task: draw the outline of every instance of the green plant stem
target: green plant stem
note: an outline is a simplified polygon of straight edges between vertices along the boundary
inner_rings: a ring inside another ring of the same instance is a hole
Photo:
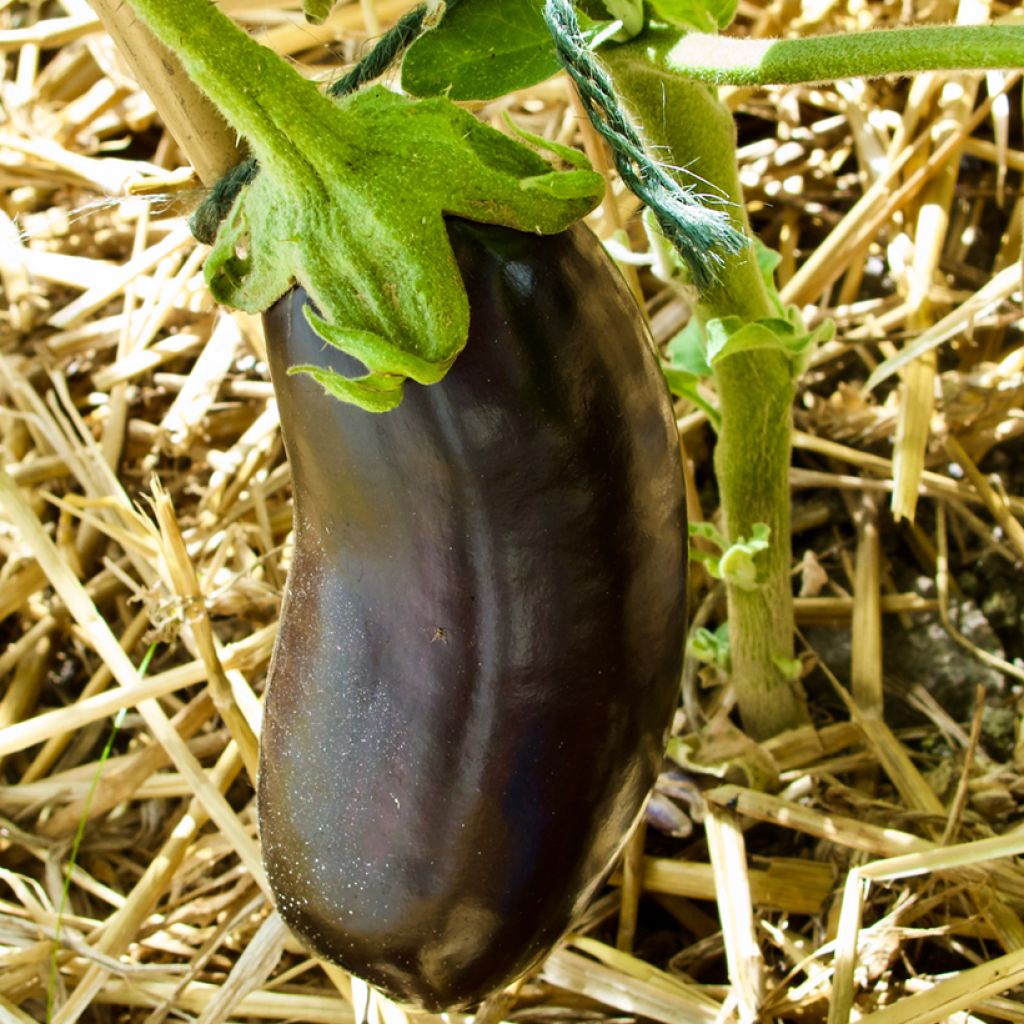
[[[756,86],[818,82],[849,78],[868,78],[935,70],[1007,69],[1024,67],[1024,25],[991,25],[969,26],[952,25],[915,27],[818,36],[795,39],[744,39],[675,31],[677,41],[664,55],[664,66],[688,78],[718,85]]]
[[[745,729],[756,738],[765,738],[810,721],[801,688],[778,667],[777,659],[792,659],[794,625],[790,578],[790,500],[791,410],[794,392],[790,362],[782,351],[756,349],[724,357],[714,368],[722,421],[715,454],[715,466],[724,517],[724,532],[729,544],[752,535],[755,522],[767,523],[771,531],[763,584],[752,592],[727,582],[731,672]],[[685,80],[666,66],[666,54],[674,40],[672,33],[652,31],[631,42],[601,52],[621,98],[643,130],[650,148],[688,182],[693,173],[727,196],[735,226],[750,234],[735,160],[736,136],[733,118],[712,90],[701,83]],[[716,284],[701,294],[697,315],[706,320],[735,315],[747,322],[778,315],[762,277],[752,247],[727,262]]]

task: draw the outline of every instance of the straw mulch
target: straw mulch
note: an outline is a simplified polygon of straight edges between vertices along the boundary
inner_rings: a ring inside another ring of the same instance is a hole
[[[1024,1020],[1024,876],[1018,802],[1024,795],[1018,701],[1024,656],[1022,394],[1024,355],[1020,334],[1020,76],[926,76],[914,80],[727,93],[739,125],[743,176],[755,225],[781,254],[783,296],[839,327],[800,384],[792,476],[799,635],[817,727],[757,746],[735,727],[727,681],[689,662],[673,748],[647,821],[591,914],[536,975],[483,1007],[477,1021],[882,1021]],[[251,781],[262,689],[289,560],[290,488],[258,319],[216,309],[201,282],[203,252],[184,225],[197,181],[85,2],[0,2],[2,81],[0,248],[0,943],[0,1021],[294,1021],[403,1020],[405,1015],[338,971],[307,958],[273,913],[259,862]],[[295,3],[232,2],[222,5],[265,42],[316,76],[337,71],[405,4],[342,5],[320,29],[303,24]],[[756,2],[743,3],[735,31],[759,35],[1004,16],[1004,4]],[[629,243],[656,337],[664,344],[686,321],[685,299],[650,273],[635,201],[618,187],[593,227],[621,254]],[[508,108],[524,126],[599,153],[562,79],[485,108],[496,124]],[[715,516],[710,432],[701,412],[679,407],[695,519]],[[695,575],[694,624],[715,627],[722,605],[711,580]]]

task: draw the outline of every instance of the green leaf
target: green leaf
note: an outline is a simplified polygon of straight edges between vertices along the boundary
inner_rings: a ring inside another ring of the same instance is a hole
[[[734,316],[709,320],[706,325],[707,337],[707,359],[712,367],[728,356],[743,352],[771,349],[782,351],[790,358],[794,378],[800,375],[806,367],[817,345],[831,338],[834,332],[834,324],[826,319],[809,333],[804,327],[798,309],[792,305],[785,311],[786,317],[772,317],[746,323]]]
[[[561,69],[538,0],[467,0],[451,10],[436,28],[424,34],[408,50],[402,63],[402,88],[414,96],[448,95],[453,100],[488,100],[533,85],[550,77]]]
[[[644,12],[642,0],[603,0],[605,8],[612,18],[622,23],[622,39],[616,36],[617,41],[633,38],[643,30],[644,24]]]
[[[738,0],[651,0],[651,5],[661,20],[700,32],[713,33],[724,29],[732,22],[738,7]]]
[[[787,657],[780,655],[774,655],[771,660],[773,664],[788,681],[793,682],[799,682],[802,677],[804,668],[803,664],[800,659]]]
[[[785,310],[779,295],[775,282],[775,271],[781,261],[781,254],[767,246],[755,235],[753,241],[755,256],[760,274],[765,284],[766,290],[779,316],[785,317]]]
[[[603,177],[591,171],[570,170],[567,190],[551,181],[560,175],[540,156],[441,96],[417,102],[377,86],[334,102],[269,49],[258,44],[207,0],[128,0],[135,11],[181,59],[191,78],[212,98],[230,124],[246,138],[261,170],[242,192],[221,227],[204,267],[207,281],[217,301],[248,312],[261,312],[297,283],[305,289],[319,314],[309,320],[323,340],[363,362],[369,373],[350,379],[323,373],[313,374],[330,394],[374,412],[397,406],[406,377],[426,385],[441,379],[467,340],[469,319],[468,301],[445,227],[445,215],[545,234],[559,232],[592,208],[603,194]]]
[[[759,556],[768,550],[769,545],[770,529],[765,523],[754,523],[751,538],[742,538],[732,545],[722,554],[718,566],[720,577],[743,591],[753,591],[759,587],[764,577],[763,564]]]
[[[716,433],[720,431],[721,417],[719,410],[708,401],[701,393],[699,389],[700,377],[682,370],[676,369],[670,366],[662,366],[662,370],[672,394],[686,399],[705,412],[712,427]]]
[[[698,627],[689,642],[688,651],[695,658],[703,663],[713,665],[728,673],[730,669],[730,652],[728,632],[728,623],[722,623],[713,632],[704,627]]]
[[[778,349],[788,352],[788,344],[793,334],[791,325],[785,320],[773,318],[744,323],[739,317],[731,316],[709,320],[707,324],[707,358],[712,367],[723,358],[742,352],[763,349]]]
[[[690,546],[689,559],[703,563],[713,577],[727,581],[740,589],[749,591],[757,589],[762,583],[764,576],[763,556],[770,546],[770,527],[762,522],[752,524],[752,537],[739,539],[731,546],[711,522],[689,523],[688,531],[690,536],[708,541],[718,549],[718,555]]]
[[[334,5],[335,0],[303,0],[302,7],[307,20],[315,24],[320,24],[326,19]]]
[[[703,326],[698,317],[693,316],[685,327],[674,336],[667,345],[670,367],[680,369],[699,377],[707,377],[713,372],[708,361],[706,349],[707,343]]]
[[[403,378],[396,378],[381,374],[370,374],[355,378],[348,378],[331,369],[312,365],[297,365],[288,368],[289,375],[308,375],[319,384],[327,394],[341,401],[358,406],[367,411],[378,413],[387,412],[399,405],[403,396]]]
[[[784,306],[774,283],[774,272],[781,258],[778,253],[764,245],[755,237],[754,242],[758,269],[778,315],[747,323],[735,316],[709,320],[703,327],[699,339],[678,337],[679,358],[700,342],[705,359],[712,367],[729,355],[757,350],[774,349],[784,352],[790,359],[793,379],[799,377],[807,367],[817,345],[831,339],[834,334],[834,323],[826,319],[811,332],[806,329],[799,309],[794,305]],[[693,319],[681,335],[695,324]],[[677,340],[670,343],[670,352]],[[690,354],[691,360],[698,357]]]
[[[780,263],[782,258],[780,253],[766,245],[755,234],[753,241],[757,263],[762,277],[768,287],[774,291],[774,273]]]
[[[728,548],[728,543],[724,537],[711,522],[705,521],[688,523],[688,535],[693,538],[704,539],[716,547],[721,552]],[[691,556],[696,557],[697,552],[693,551]]]

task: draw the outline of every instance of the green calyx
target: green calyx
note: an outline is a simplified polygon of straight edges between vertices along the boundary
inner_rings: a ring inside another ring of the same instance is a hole
[[[261,169],[235,202],[220,229],[204,270],[216,300],[253,314],[265,310],[295,284],[305,288],[316,311],[306,310],[311,324],[325,342],[360,360],[369,372],[353,379],[316,366],[291,368],[312,375],[329,394],[375,413],[398,406],[406,378],[428,385],[441,379],[467,340],[469,320],[468,302],[444,225],[446,215],[538,233],[558,233],[595,206],[603,192],[603,179],[587,166],[557,172],[536,152],[482,123],[443,96],[415,102],[377,86],[333,102],[268,49],[259,45],[207,0],[129,0],[138,15],[181,60],[189,74],[248,143]]]

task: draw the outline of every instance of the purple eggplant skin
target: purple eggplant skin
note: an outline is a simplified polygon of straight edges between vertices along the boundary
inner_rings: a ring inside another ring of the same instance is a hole
[[[657,776],[677,695],[686,625],[686,526],[680,449],[669,395],[633,297],[593,234],[581,225],[549,238],[453,220],[448,228],[470,301],[469,342],[443,381],[425,388],[409,382],[399,408],[377,416],[327,397],[309,376],[286,374],[288,365],[315,363],[353,375],[362,367],[316,337],[303,316],[304,292],[292,291],[264,314],[270,365],[294,487],[294,551],[266,695],[258,789],[260,836],[267,873],[282,917],[304,944],[403,1003],[436,1012],[472,1006],[539,963],[600,887]]]

